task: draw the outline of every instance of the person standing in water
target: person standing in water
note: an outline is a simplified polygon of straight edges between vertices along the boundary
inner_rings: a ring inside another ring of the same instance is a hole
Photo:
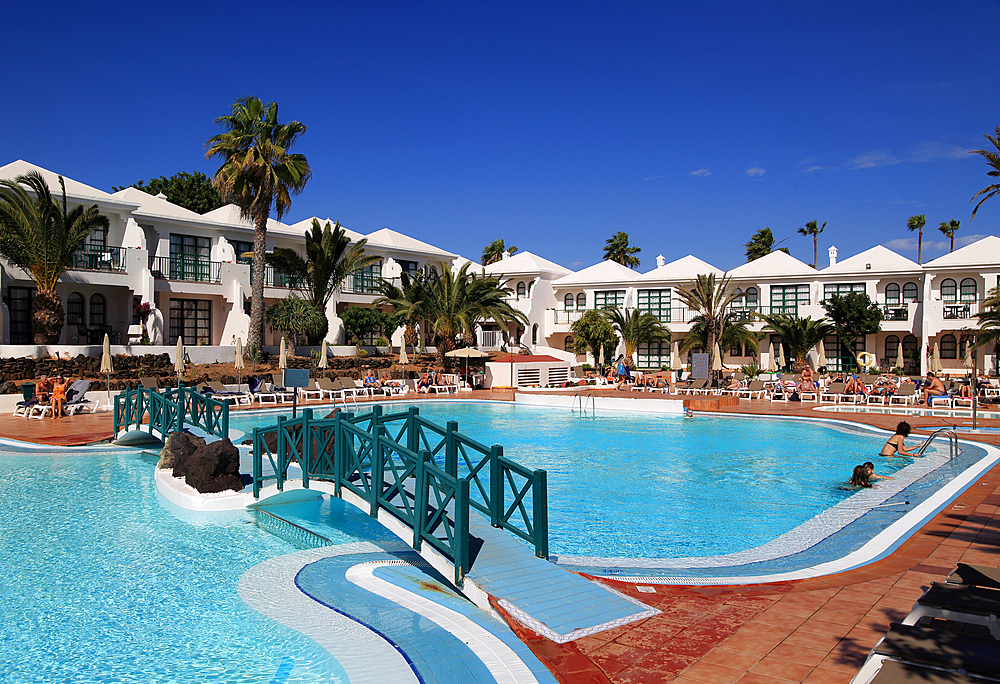
[[[907,422],[903,421],[897,424],[896,431],[887,441],[880,451],[880,456],[893,456],[898,455],[910,457],[918,455],[919,448],[924,445],[918,445],[912,449],[907,449],[904,443],[904,438],[910,434],[911,428]]]

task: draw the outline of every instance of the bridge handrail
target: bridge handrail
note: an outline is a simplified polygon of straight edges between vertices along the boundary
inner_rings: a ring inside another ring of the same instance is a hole
[[[372,411],[358,415],[345,411],[326,419],[314,419],[312,409],[305,409],[298,419],[279,418],[276,426],[254,429],[253,494],[258,498],[262,484],[274,479],[282,491],[293,457],[302,465],[303,485],[318,477],[332,479],[338,498],[345,487],[368,503],[370,516],[376,517],[381,508],[413,528],[413,548],[418,549],[426,541],[455,563],[457,582],[468,569],[468,518],[470,506],[488,516],[492,525],[509,531],[533,545],[537,556],[548,557],[547,475],[545,470],[531,470],[503,456],[503,447],[496,445],[488,447],[458,431],[458,422],[451,421],[443,428],[419,416],[417,407],[386,415],[375,405]],[[266,445],[266,435],[277,432],[275,453]],[[263,476],[263,462],[266,457],[274,474]],[[427,438],[432,434],[442,438],[438,442]]]
[[[151,389],[140,387],[135,389],[130,389],[116,396],[114,407],[114,427],[116,435],[120,430],[134,426],[137,430],[141,429],[143,416],[148,416],[148,431],[158,430],[163,437],[171,433],[183,430],[185,423],[200,427],[208,433],[224,438],[229,437],[229,402],[222,402],[198,392],[193,388],[182,387],[161,393]]]

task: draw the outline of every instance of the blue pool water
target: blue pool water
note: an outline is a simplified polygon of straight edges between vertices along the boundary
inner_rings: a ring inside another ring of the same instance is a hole
[[[692,420],[672,415],[610,413],[584,417],[570,411],[505,403],[419,402],[419,414],[439,424],[456,419],[462,432],[485,444],[502,444],[507,456],[526,466],[548,470],[550,549],[554,555],[641,558],[676,558],[723,555],[755,547],[775,538],[855,493],[844,486],[855,464],[873,460],[878,474],[891,475],[911,461],[907,459],[877,456],[886,435],[827,423],[759,418],[699,417]],[[275,414],[265,415],[234,414],[232,427],[249,432],[254,425],[274,425]]]
[[[0,660],[0,682],[323,682],[339,682],[340,665],[313,641],[249,608],[238,597],[235,584],[246,570],[261,561],[296,550],[294,546],[257,527],[245,512],[200,514],[176,510],[156,496],[153,480],[154,460],[134,450],[19,452],[0,446]]]

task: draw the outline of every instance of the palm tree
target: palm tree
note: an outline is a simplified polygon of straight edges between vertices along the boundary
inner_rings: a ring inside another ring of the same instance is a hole
[[[499,239],[493,241],[483,249],[481,259],[481,265],[486,266],[501,260],[504,254],[513,255],[519,250],[516,246],[506,246],[503,239]]]
[[[72,262],[73,256],[92,232],[99,229],[106,235],[109,225],[109,219],[101,214],[96,203],[88,207],[78,206],[69,212],[64,179],[59,175],[59,181],[62,192],[61,204],[52,196],[45,180],[36,170],[12,179],[0,180],[0,254],[27,272],[38,288],[32,303],[32,325],[35,344],[54,344],[58,342],[65,318],[61,299],[55,288],[64,271]]]
[[[680,287],[675,291],[681,301],[701,317],[706,328],[706,342],[709,355],[709,367],[713,365],[716,341],[724,330],[726,319],[726,309],[739,295],[730,289],[730,279],[723,275],[717,282],[715,273],[706,275],[700,273],[690,288]]]
[[[254,239],[251,298],[251,320],[248,335],[248,349],[259,348],[263,340],[263,293],[265,273],[265,241],[267,222],[273,205],[277,220],[281,219],[290,207],[292,194],[300,193],[311,176],[309,164],[303,155],[289,153],[288,149],[307,128],[297,120],[281,125],[277,120],[277,103],[263,104],[259,98],[247,97],[233,103],[230,115],[217,118],[215,123],[224,127],[226,131],[208,139],[206,158],[221,157],[225,160],[213,177],[213,185],[224,199],[238,206],[244,219],[254,224]]]
[[[287,275],[292,286],[326,318],[325,311],[327,303],[341,283],[352,274],[379,262],[381,257],[365,254],[366,238],[352,245],[339,221],[333,227],[329,221],[322,228],[318,219],[313,219],[311,229],[305,232],[305,245],[306,259],[302,258],[295,250],[287,248],[275,248],[273,253],[265,256],[266,263],[276,270]],[[322,327],[319,337],[325,336],[328,330],[328,323]],[[309,339],[313,344],[319,340]]]
[[[606,317],[621,337],[625,347],[625,357],[631,359],[640,344],[650,342],[671,341],[671,332],[652,313],[635,310],[627,310],[623,313],[620,309],[610,309],[602,312]]]
[[[755,357],[759,352],[760,335],[749,328],[741,316],[734,313],[728,313],[724,318],[723,324],[716,340],[722,354],[728,349],[749,346]],[[682,355],[693,349],[709,349],[708,336],[709,327],[703,316],[699,315],[691,318],[691,326],[688,332],[683,335],[678,342],[678,350]]]
[[[267,308],[264,315],[265,321],[272,330],[288,333],[291,347],[290,351],[291,355],[295,356],[295,350],[303,337],[314,340],[322,338],[328,325],[328,321],[323,311],[316,308],[312,302],[300,298],[293,294]]]
[[[922,264],[922,230],[926,223],[926,215],[916,215],[910,217],[907,222],[907,227],[911,232],[915,230],[919,231],[918,234],[918,264]]]
[[[629,246],[629,237],[627,233],[619,231],[606,241],[604,249],[603,256],[604,260],[610,260],[621,264],[629,268],[637,268],[640,264],[639,258],[634,255],[640,252],[642,248]]]
[[[953,219],[947,222],[942,222],[939,226],[940,232],[950,239],[950,252],[953,252],[954,244],[954,234],[959,229],[960,223],[958,220]]]
[[[424,310],[426,298],[423,272],[417,271],[412,278],[406,271],[402,273],[400,279],[400,286],[396,286],[392,281],[383,280],[378,284],[377,288],[381,296],[373,302],[373,307],[390,306],[396,314],[402,316],[405,326],[403,341],[404,346],[409,345],[415,349],[418,339],[416,328],[417,323],[425,317]]]
[[[987,175],[995,178],[1000,176],[1000,125],[995,128],[996,138],[991,137],[987,134],[983,134],[991,143],[996,151],[986,149],[976,150],[970,152],[982,155],[992,170],[987,172]],[[1000,195],[1000,184],[994,183],[980,191],[970,199],[970,203],[978,197],[983,196],[973,210],[970,221],[974,219],[979,208],[987,199]]]
[[[457,272],[453,272],[449,264],[442,262],[440,272],[432,267],[423,287],[424,303],[421,308],[438,340],[437,344],[440,362],[444,362],[446,353],[457,347],[457,340],[460,336],[468,340],[474,339],[476,324],[490,320],[503,327],[513,322],[528,323],[525,314],[513,308],[506,299],[512,291],[502,286],[497,278],[477,275],[470,272],[471,263],[464,264]]]
[[[745,249],[745,255],[748,263],[767,255],[775,251],[789,252],[788,248],[784,248],[774,249],[776,243],[771,230],[768,226],[756,231],[748,242],[744,245]]]
[[[821,226],[817,227],[817,220],[812,220],[814,221],[807,222],[804,227],[798,229],[798,233],[804,236],[812,236],[814,243],[814,260],[812,265],[814,269],[817,267],[818,257],[818,235],[822,233],[826,225],[826,221]]]
[[[826,337],[836,332],[833,326],[824,319],[813,320],[809,317],[801,318],[787,314],[773,314],[760,316],[767,323],[765,330],[770,330],[782,337],[782,342],[789,347],[791,354],[795,359],[793,366],[794,372],[801,372],[807,365],[806,356],[809,350]]]

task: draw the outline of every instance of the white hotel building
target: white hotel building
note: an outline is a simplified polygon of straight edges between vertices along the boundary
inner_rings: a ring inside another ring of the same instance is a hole
[[[153,308],[154,342],[171,346],[181,335],[187,344],[228,345],[246,336],[249,325],[250,265],[239,255],[252,250],[253,228],[232,204],[202,215],[132,188],[111,194],[64,177],[69,205],[96,203],[111,222],[107,235],[93,234],[57,285],[67,314],[61,345],[100,344],[106,331],[122,345],[135,333],[133,306],[147,301]],[[786,313],[821,318],[826,314],[820,302],[831,293],[863,291],[882,307],[885,315],[880,332],[855,341],[855,352],[869,351],[885,366],[896,366],[900,342],[909,372],[926,372],[930,351],[937,343],[944,368],[959,372],[985,294],[1000,283],[1000,238],[992,236],[920,265],[879,245],[838,262],[836,247],[829,248],[829,265],[818,270],[780,251],[737,267],[726,273],[743,295],[732,307],[757,331],[763,328],[754,313]],[[570,326],[585,310],[615,306],[652,312],[678,337],[689,330],[693,315],[673,293],[702,273],[724,274],[720,269],[690,254],[670,262],[658,256],[656,268],[644,274],[606,261],[575,272],[529,252],[522,252],[487,267],[486,273],[502,276],[513,291],[510,302],[529,319],[520,342],[534,351],[582,361],[566,351],[572,342]],[[466,259],[387,228],[365,235],[347,231],[352,240],[367,238],[366,252],[380,256],[382,262],[347,279],[328,304],[329,343],[344,344],[343,328],[337,315],[349,306],[371,306],[376,282],[447,261],[458,268]],[[33,283],[22,270],[0,259],[0,345],[31,345],[30,315]],[[287,247],[301,251],[312,218],[290,225],[270,220],[266,248]],[[635,360],[639,370],[681,367],[687,360],[672,357],[672,344],[641,345]],[[58,192],[58,174],[18,160],[0,168],[0,178],[8,179],[32,170],[42,173],[54,193]],[[267,270],[264,304],[287,297],[290,291],[280,275]],[[499,349],[507,332],[486,324],[477,337],[482,349]],[[747,349],[723,350],[725,365],[738,366],[752,361]],[[976,353],[976,368],[995,373],[997,361],[991,348]],[[825,341],[828,360],[835,365],[840,343],[834,336]],[[774,335],[760,343],[762,351],[782,341]],[[276,335],[265,330],[265,344],[276,344]]]

